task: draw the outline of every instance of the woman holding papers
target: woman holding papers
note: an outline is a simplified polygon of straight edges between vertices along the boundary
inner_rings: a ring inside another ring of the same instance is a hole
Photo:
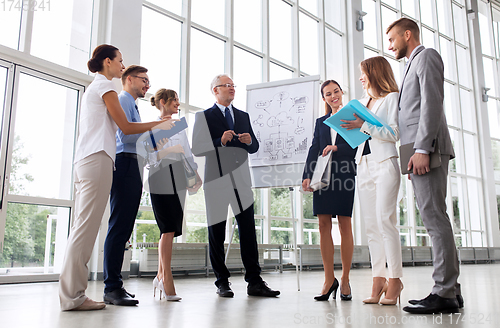
[[[74,163],[75,198],[74,221],[67,242],[66,252],[60,277],[60,288],[59,292],[61,309],[82,311],[89,310],[98,310],[105,307],[105,303],[93,301],[85,295],[88,278],[88,271],[87,264],[90,258],[108,199],[111,188],[116,149],[115,133],[118,127],[127,135],[142,133],[154,128],[169,129],[175,124],[168,117],[159,122],[137,123],[129,122],[120,104],[117,91],[112,79],[121,77],[124,67],[120,51],[114,46],[103,44],[96,48],[87,64],[90,71],[96,73],[93,81],[89,86],[83,96],[79,122],[79,135],[76,148]]]
[[[201,180],[196,172],[197,182],[193,187],[188,188],[184,166],[184,162],[196,171],[197,165],[194,161],[188,141],[186,130],[182,131],[172,136],[169,140],[165,139],[156,142],[156,149],[148,154],[149,175],[148,184],[154,215],[161,233],[158,250],[158,272],[153,282],[154,294],[157,287],[160,291],[160,300],[163,293],[168,301],[178,301],[182,298],[176,295],[171,268],[171,262],[173,242],[173,238],[182,235],[183,210],[186,196],[186,190],[197,191],[201,186]],[[178,113],[180,104],[179,99],[175,91],[166,89],[160,89],[150,99],[151,105],[160,110],[159,120]]]
[[[402,274],[402,261],[399,231],[396,227],[397,221],[397,199],[400,183],[400,170],[397,162],[398,154],[396,148],[396,143],[399,139],[398,116],[398,88],[390,65],[385,58],[379,56],[367,59],[360,63],[361,74],[360,80],[367,95],[359,101],[364,105],[383,122],[388,124],[384,127],[379,127],[364,121],[358,117],[353,121],[347,121],[341,126],[350,129],[358,128],[364,133],[372,137],[369,141],[371,153],[366,156],[357,151],[356,162],[358,166],[357,178],[358,192],[362,217],[364,218],[372,264],[373,283],[371,296],[362,302],[367,303],[380,303],[386,305],[395,305],[403,287],[401,280]],[[384,292],[386,298],[379,300]],[[386,274],[386,261],[388,265],[388,274]]]
[[[309,150],[303,174],[302,188],[306,191],[313,191],[313,214],[318,217],[320,234],[320,246],[325,275],[325,281],[320,295],[314,298],[319,301],[327,301],[332,293],[335,300],[339,283],[334,274],[334,247],[331,233],[332,227],[332,217],[337,217],[341,238],[342,277],[340,287],[340,296],[342,300],[352,300],[349,277],[353,253],[353,240],[351,220],[355,190],[355,175],[356,166],[353,160],[357,149],[352,149],[342,137],[336,133],[323,122],[341,108],[343,91],[338,83],[332,80],[326,80],[321,87],[321,94],[325,104],[325,115],[317,119],[312,144]],[[329,185],[321,189],[314,191],[310,186],[311,181],[319,156],[331,156],[331,175]]]

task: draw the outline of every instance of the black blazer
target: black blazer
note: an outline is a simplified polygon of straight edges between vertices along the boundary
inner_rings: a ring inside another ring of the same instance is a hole
[[[195,124],[193,130],[193,142],[192,151],[195,156],[206,156],[205,171],[205,182],[211,181],[223,176],[234,171],[244,164],[249,175],[248,160],[248,155],[257,152],[259,148],[259,143],[254,134],[248,113],[242,111],[237,109],[233,106],[234,123],[234,132],[238,134],[243,133],[250,133],[252,140],[251,146],[240,142],[237,138],[229,141],[224,148],[221,143],[221,137],[229,128],[224,116],[218,106],[215,103],[214,106],[202,112],[196,113]]]
[[[315,129],[312,144],[309,150],[303,173],[303,180],[312,178],[318,157],[321,156],[323,149],[328,145],[332,145],[330,127],[323,123],[326,119],[330,117],[330,113],[317,119],[315,125]],[[338,150],[332,154],[332,160],[346,160],[353,161],[353,164],[349,167],[353,167],[354,163],[354,158],[356,154],[357,147],[353,150],[341,136],[337,134],[336,143]],[[367,149],[365,149],[364,154],[366,153]]]

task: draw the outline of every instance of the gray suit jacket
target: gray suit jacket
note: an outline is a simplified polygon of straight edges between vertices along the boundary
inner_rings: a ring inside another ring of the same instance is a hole
[[[439,150],[442,155],[450,155],[450,158],[454,158],[454,152],[447,124],[443,106],[444,90],[444,66],[441,57],[437,51],[431,48],[420,47],[410,57],[410,61],[405,70],[405,74],[400,88],[399,111],[399,124],[401,145],[403,145],[414,142],[414,148],[426,150],[434,153],[437,140]]]

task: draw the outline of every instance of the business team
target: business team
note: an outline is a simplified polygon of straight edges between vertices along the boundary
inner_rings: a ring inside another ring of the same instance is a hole
[[[334,298],[339,287],[342,300],[352,300],[349,275],[353,246],[351,221],[355,184],[358,190],[362,217],[365,221],[372,264],[373,282],[371,296],[362,302],[369,304],[395,305],[403,290],[401,254],[396,212],[400,175],[395,144],[399,139],[402,145],[412,144],[415,152],[407,163],[409,174],[423,222],[433,243],[434,287],[427,297],[410,301],[403,310],[412,313],[452,313],[464,306],[458,281],[459,269],[453,234],[445,203],[449,159],[453,158],[454,154],[443,108],[444,67],[441,57],[434,49],[426,49],[419,43],[419,27],[412,19],[400,18],[387,28],[389,47],[397,59],[407,58],[403,79],[398,90],[390,64],[382,57],[369,58],[360,64],[360,80],[365,91],[362,103],[391,127],[375,127],[357,116],[343,122],[342,128],[359,129],[371,138],[356,149],[351,149],[340,135],[325,127],[323,121],[342,107],[342,88],[336,81],[328,80],[321,86],[321,94],[325,103],[326,115],[317,120],[313,141],[304,170],[302,188],[311,191],[310,181],[318,156],[330,156],[331,161],[350,161],[353,172],[332,172],[331,184],[313,193],[314,213],[319,218],[321,251],[325,272],[325,281],[317,301],[328,300],[332,293]],[[142,184],[138,173],[140,169],[135,145],[138,135],[153,128],[169,129],[175,124],[170,115],[161,116],[159,122],[141,123],[135,100],[144,96],[150,85],[146,69],[140,66],[129,66],[122,74],[121,54],[113,46],[103,45],[95,49],[88,69],[99,74],[86,93],[82,107],[81,130],[75,160],[76,209],[77,218],[71,232],[60,282],[61,310],[94,310],[104,308],[104,303],[92,301],[85,296],[85,270],[106,201],[105,192],[111,190],[111,216],[105,247],[105,303],[119,305],[135,305],[139,302],[123,288],[120,271],[125,243],[130,236],[140,200]],[[217,294],[221,297],[234,297],[229,281],[229,272],[224,262],[224,243],[227,211],[230,204],[238,224],[242,259],[246,272],[247,294],[253,296],[276,297],[281,292],[270,289],[260,276],[248,158],[248,154],[258,151],[259,143],[253,132],[248,114],[234,107],[235,86],[230,76],[222,74],[215,77],[210,86],[216,100],[215,106],[197,114],[193,131],[193,155],[206,157],[204,186],[208,225],[210,258],[216,278]],[[343,272],[340,284],[333,274],[333,242],[331,236],[332,218],[336,215],[338,219],[342,239],[341,252]],[[115,161],[116,170],[112,177],[107,171],[96,177],[89,173],[104,165],[106,155],[110,159],[108,167]],[[100,115],[106,118],[101,134],[91,134],[92,115]],[[122,77],[123,90],[119,97],[110,83],[111,79]],[[441,155],[441,166],[430,169],[430,156],[433,152]],[[116,130],[115,121],[119,128],[113,146],[108,135]],[[171,300],[179,300],[169,277]],[[168,209],[165,210],[159,223],[168,220]],[[335,178],[349,183],[334,186]],[[159,144],[165,147],[167,139]]]

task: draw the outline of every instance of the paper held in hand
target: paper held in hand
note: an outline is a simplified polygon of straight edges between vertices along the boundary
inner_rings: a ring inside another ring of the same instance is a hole
[[[315,191],[323,188],[329,185],[331,177],[331,161],[330,159],[332,155],[332,150],[325,156],[318,156],[318,158],[312,178],[311,177],[310,188]]]

